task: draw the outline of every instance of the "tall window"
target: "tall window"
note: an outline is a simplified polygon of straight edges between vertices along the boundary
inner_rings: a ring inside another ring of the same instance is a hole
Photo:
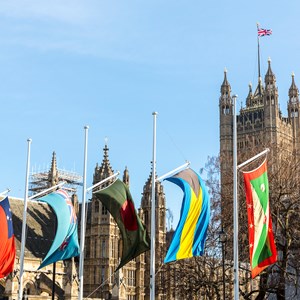
[[[107,211],[108,212],[105,206],[103,204],[102,207],[102,215],[107,215]]]
[[[97,256],[97,239],[95,239],[94,246],[94,258],[98,257]]]
[[[102,247],[101,251],[102,255],[102,258],[106,258],[106,241],[104,240],[102,240]]]
[[[103,265],[101,268],[101,282],[103,283],[105,280],[105,268]]]
[[[95,213],[98,213],[99,211],[99,202],[97,199],[95,202]]]

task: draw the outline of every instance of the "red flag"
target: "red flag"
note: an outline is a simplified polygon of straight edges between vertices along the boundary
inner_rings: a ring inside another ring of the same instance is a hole
[[[8,198],[7,196],[3,201],[0,202],[0,278],[6,277],[10,273],[13,271],[15,258],[16,254],[15,242],[12,223],[12,216]]]

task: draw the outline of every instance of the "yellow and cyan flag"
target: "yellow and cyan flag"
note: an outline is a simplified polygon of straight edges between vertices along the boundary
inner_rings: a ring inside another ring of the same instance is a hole
[[[210,213],[209,195],[203,181],[197,173],[190,169],[185,169],[172,177],[165,179],[178,185],[182,189],[184,193],[179,222],[176,229],[171,243],[164,261],[166,263],[176,260],[203,255],[208,225],[209,225]]]

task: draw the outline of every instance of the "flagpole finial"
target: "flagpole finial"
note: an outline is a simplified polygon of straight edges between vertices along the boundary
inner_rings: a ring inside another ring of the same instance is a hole
[[[29,138],[28,137],[27,142],[31,142],[30,143],[33,141],[31,140],[33,139]]]
[[[259,22],[256,22],[257,27],[259,28],[259,24],[260,26]]]
[[[158,112],[153,112],[152,115],[156,115],[154,116],[158,115]]]
[[[89,127],[90,126],[86,125],[85,124],[84,129],[89,129]]]

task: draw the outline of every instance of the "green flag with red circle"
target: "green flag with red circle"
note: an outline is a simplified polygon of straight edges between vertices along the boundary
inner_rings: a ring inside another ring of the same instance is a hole
[[[150,240],[145,228],[137,214],[134,205],[129,189],[121,180],[117,179],[115,182],[106,188],[95,193],[95,195],[102,203],[114,218],[121,232],[123,243],[122,255],[120,263],[116,270],[116,271],[122,267],[131,260],[138,256],[142,253],[150,249]]]

